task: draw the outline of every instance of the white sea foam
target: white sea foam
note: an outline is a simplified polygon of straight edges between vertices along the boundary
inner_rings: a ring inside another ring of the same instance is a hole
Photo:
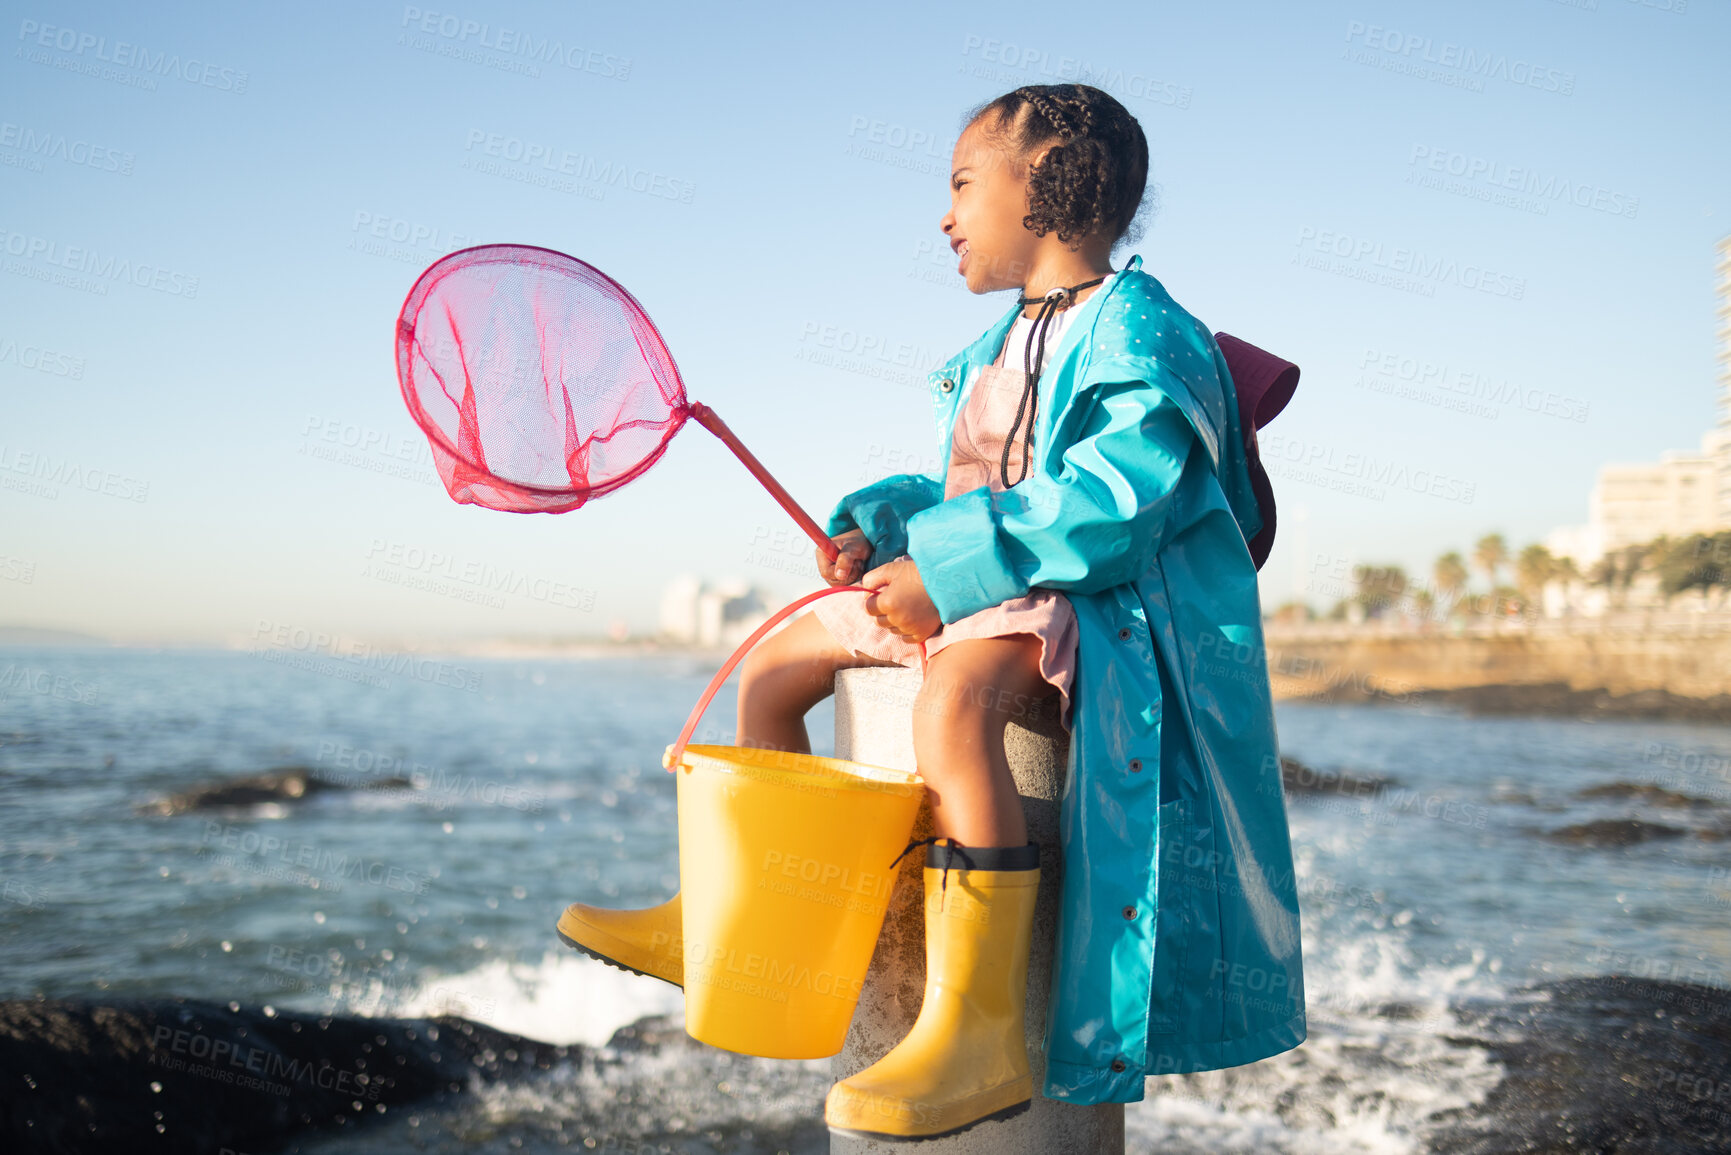
[[[555,1044],[603,1045],[618,1029],[648,1015],[671,1014],[683,1022],[684,992],[659,980],[631,974],[573,952],[549,953],[537,964],[492,960],[464,973],[425,980],[397,1005],[369,1009],[369,1013],[406,1017],[456,1014],[507,1032]]]
[[[1428,1137],[1455,1111],[1481,1103],[1503,1073],[1486,1048],[1447,1039],[1468,1032],[1450,1003],[1459,997],[1498,996],[1498,983],[1478,954],[1456,966],[1423,966],[1412,948],[1413,927],[1408,923],[1358,931],[1355,937],[1305,957],[1310,1035],[1301,1047],[1258,1063],[1220,1071],[1149,1079],[1147,1099],[1126,1108],[1127,1150],[1179,1155],[1406,1155],[1429,1149]],[[675,1130],[789,1123],[815,1112],[831,1077],[824,1063],[788,1064],[678,1046],[665,1053],[623,1054],[597,1068],[572,1068],[545,1080],[485,1087],[445,1141],[423,1132],[427,1150],[457,1150],[477,1114],[490,1126],[531,1134],[556,1126],[563,1133],[651,1127],[640,1103],[594,1114],[587,1106],[654,1085],[657,1125]],[[619,1028],[650,1014],[682,1015],[683,994],[665,983],[626,974],[578,954],[549,954],[538,964],[487,963],[468,971],[428,980],[413,996],[375,1012],[411,1016],[454,1012],[506,1031],[550,1042],[602,1044]]]
[[[1453,1111],[1480,1103],[1502,1078],[1502,1069],[1484,1047],[1447,1040],[1467,1032],[1452,1000],[1504,995],[1480,950],[1457,966],[1420,965],[1411,945],[1410,922],[1399,922],[1384,929],[1358,928],[1350,938],[1325,940],[1306,932],[1307,946],[1328,940],[1331,949],[1305,954],[1308,1037],[1300,1047],[1251,1065],[1191,1075],[1151,1078],[1146,1100],[1126,1108],[1129,1149],[1168,1152],[1395,1155],[1427,1150],[1427,1135]]]

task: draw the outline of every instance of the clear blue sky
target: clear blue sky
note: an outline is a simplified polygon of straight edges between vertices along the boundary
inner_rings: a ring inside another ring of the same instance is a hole
[[[922,372],[975,338],[1009,303],[967,294],[940,244],[949,150],[963,109],[1015,86],[1089,76],[1123,100],[1147,130],[1160,205],[1133,253],[1196,316],[1299,362],[1304,384],[1268,437],[1298,463],[1275,468],[1285,533],[1263,577],[1267,605],[1301,592],[1318,556],[1428,568],[1436,553],[1498,529],[1516,546],[1583,517],[1597,466],[1695,446],[1714,416],[1713,244],[1731,229],[1726,7],[1701,0],[1433,3],[1102,3],[1083,21],[1048,4],[788,6],[485,4],[30,4],[10,9],[0,88],[0,624],[72,628],[125,639],[207,641],[254,634],[262,621],[366,636],[600,633],[612,621],[651,628],[662,583],[682,571],[760,582],[785,600],[815,586],[808,547],[722,445],[692,423],[649,477],[574,514],[520,517],[455,505],[434,482],[393,376],[391,322],[416,273],[449,248],[517,240],[578,254],[620,279],[646,304],[679,361],[691,396],[715,407],[821,521],[839,495],[885,473],[935,466],[937,442]],[[531,182],[546,170],[509,159],[518,147],[629,171],[642,188]],[[486,565],[530,579],[518,590],[465,601]]]

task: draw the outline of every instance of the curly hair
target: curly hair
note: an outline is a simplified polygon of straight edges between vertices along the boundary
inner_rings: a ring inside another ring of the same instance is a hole
[[[1052,140],[1057,142],[1028,175],[1029,212],[1022,223],[1039,237],[1056,230],[1059,241],[1074,248],[1087,235],[1105,235],[1114,243],[1136,239],[1138,218],[1147,189],[1148,149],[1142,127],[1120,102],[1102,90],[1083,84],[1026,85],[979,106],[965,116],[964,128],[984,119],[987,134],[1008,141],[1021,157]]]

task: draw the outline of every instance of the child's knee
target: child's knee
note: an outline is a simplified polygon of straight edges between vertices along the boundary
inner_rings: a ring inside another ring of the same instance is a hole
[[[765,648],[760,648],[751,652],[742,662],[740,668],[740,681],[741,693],[768,694],[777,694],[784,691],[787,685],[789,671],[794,668],[785,654]]]
[[[806,709],[832,692],[834,687],[834,668],[821,654],[807,653],[786,647],[767,649],[759,647],[741,662],[740,701],[769,708],[794,707]]]
[[[935,696],[958,696],[978,702],[987,691],[1010,695],[1049,691],[1040,667],[1040,642],[1031,635],[1019,634],[1002,638],[982,639],[989,645],[982,645],[970,640],[953,643],[932,658],[926,673],[925,684]]]
[[[1013,718],[1037,709],[1037,694],[1029,690],[1024,679],[990,667],[958,670],[953,668],[945,670],[930,669],[914,704],[916,725],[941,728],[946,725],[968,726],[988,717]]]

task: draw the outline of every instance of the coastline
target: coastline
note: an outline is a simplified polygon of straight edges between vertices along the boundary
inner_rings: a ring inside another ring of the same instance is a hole
[[[1603,619],[1478,624],[1469,628],[1384,627],[1377,624],[1315,623],[1300,626],[1265,624],[1267,670],[1275,700],[1325,704],[1440,705],[1475,714],[1616,718],[1731,724],[1731,618],[1720,615],[1646,613]],[[719,664],[733,651],[733,644],[701,645],[648,636],[622,639],[510,636],[467,639],[340,639],[370,652],[501,661],[524,660],[579,662],[660,657]],[[177,645],[128,642],[54,630],[0,626],[0,648],[258,651],[256,640],[232,636],[219,643]],[[1232,647],[1235,661],[1251,661],[1243,647]]]
[[[1597,622],[1549,621],[1530,624],[1498,624],[1451,632],[1335,625],[1269,628],[1266,634],[1268,670],[1277,701],[1451,706],[1476,714],[1607,717],[1731,724],[1731,622],[1715,616],[1646,614]]]

